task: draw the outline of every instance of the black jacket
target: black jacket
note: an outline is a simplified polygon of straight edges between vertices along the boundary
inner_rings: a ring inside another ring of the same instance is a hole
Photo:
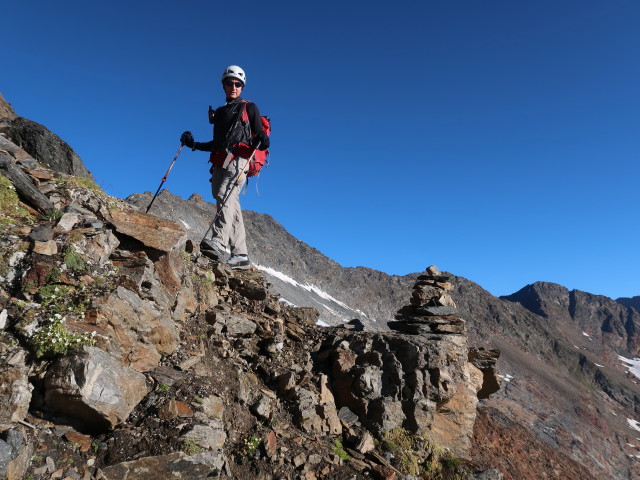
[[[213,122],[213,140],[205,143],[196,142],[193,150],[210,151],[208,152],[223,151],[230,147],[237,142],[238,138],[237,131],[234,139],[230,143],[228,137],[243,109],[242,99],[238,98],[228,102],[215,110]],[[253,102],[247,102],[246,105],[250,131],[239,137],[245,137],[265,132],[263,130],[261,116],[258,108]],[[249,138],[239,138],[244,143],[249,144]]]

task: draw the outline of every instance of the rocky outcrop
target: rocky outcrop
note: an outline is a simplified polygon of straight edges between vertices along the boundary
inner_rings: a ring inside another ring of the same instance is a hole
[[[125,210],[115,210],[111,212],[111,222],[117,232],[127,235],[139,241],[145,246],[159,250],[161,252],[166,252],[176,249],[184,248],[184,244],[187,240],[187,236],[183,228],[173,222],[154,216],[145,214],[131,209]]]
[[[94,347],[84,347],[81,351],[62,358],[52,365],[44,379],[45,399],[47,407],[81,421],[88,431],[100,432],[124,422],[133,409],[144,397],[149,392],[143,375],[125,366],[103,351]]]
[[[0,119],[4,119],[11,120],[17,116],[12,107],[10,103],[5,100],[0,92]]]
[[[22,117],[17,117],[10,121],[7,135],[11,141],[25,150],[40,163],[59,172],[80,177],[92,178],[91,174],[86,168],[80,158],[69,145],[52,132],[42,125]]]
[[[221,474],[231,478],[252,478],[259,468],[266,478],[355,478],[408,474],[430,459],[430,465],[457,470],[466,479],[476,478],[470,467],[447,467],[446,458],[467,454],[483,373],[471,363],[462,320],[446,328],[430,319],[431,329],[407,333],[362,331],[362,324],[327,329],[317,326],[318,311],[281,303],[259,271],[234,272],[202,255],[180,225],[133,210],[78,179],[47,169],[25,170],[13,156],[11,162],[53,206],[53,212],[27,226],[12,217],[8,236],[0,244],[5,257],[0,288],[3,334],[3,350],[0,383],[2,426],[10,432],[33,429],[39,445],[47,444],[47,457],[29,463],[33,446],[29,433],[12,433],[0,447],[0,467],[12,475],[107,479],[147,479],[162,471],[172,478],[192,479]],[[414,467],[385,458],[381,449],[399,449],[395,437],[423,443]],[[71,455],[59,438],[76,445]],[[453,304],[444,292],[438,301]],[[418,316],[423,305],[412,300]],[[487,376],[494,366],[485,360]]]

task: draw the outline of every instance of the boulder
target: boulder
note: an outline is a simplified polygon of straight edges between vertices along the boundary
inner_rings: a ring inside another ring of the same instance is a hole
[[[217,421],[212,425],[196,425],[186,433],[179,438],[184,441],[189,440],[203,448],[211,450],[217,450],[222,448],[227,438],[226,433],[222,427],[222,421]]]
[[[145,376],[121,364],[114,358],[98,348],[85,346],[82,350],[58,360],[54,363],[45,376],[45,404],[50,409],[78,419],[84,423],[87,429],[92,432],[102,432],[124,422],[133,409],[149,391],[145,381]]]
[[[477,392],[482,387],[482,373],[468,362],[467,336],[450,333],[446,334],[404,335],[395,333],[349,332],[336,332],[333,344],[335,349],[331,354],[331,365],[335,402],[341,410],[346,407],[357,415],[361,424],[371,431],[381,435],[395,428],[401,427],[417,434],[427,434],[459,455],[468,456],[473,425],[476,416]]]
[[[257,327],[255,323],[244,316],[236,313],[215,312],[215,320],[211,320],[211,322],[214,326],[214,332],[219,333],[225,332],[230,336],[234,337],[241,336],[247,336],[251,335],[256,331]],[[210,312],[209,319],[211,319],[213,312]]]
[[[162,252],[168,252],[174,249],[181,249],[186,243],[187,235],[183,228],[176,223],[151,215],[146,214],[132,209],[116,210],[111,211],[111,222],[114,226],[117,232],[131,237],[139,241],[147,247],[153,248]]]
[[[103,469],[103,480],[158,480],[160,471],[163,477],[178,480],[201,480],[220,473],[225,463],[224,455],[214,452],[205,452],[197,455],[189,456],[181,452],[177,452],[166,455],[147,457],[110,466]]]
[[[23,199],[32,206],[43,213],[52,211],[55,209],[52,203],[32,182],[27,174],[16,164],[2,164],[1,173],[7,177],[11,181],[19,195]]]
[[[120,242],[111,230],[107,229],[94,235],[85,238],[81,245],[78,245],[79,250],[98,265],[103,265],[109,258],[113,252],[118,246]]]
[[[42,125],[21,117],[12,119],[9,130],[9,136],[15,143],[25,150],[40,163],[58,172],[81,177],[92,178],[91,174],[84,165],[81,159],[66,142]]]
[[[177,347],[179,340],[179,332],[171,317],[164,311],[156,307],[154,303],[143,299],[136,293],[123,287],[119,287],[105,298],[96,300],[96,311],[93,312],[95,325],[100,328],[108,338],[106,348],[109,353],[116,357],[124,364],[140,372],[153,370],[158,364],[163,354],[171,354]]]

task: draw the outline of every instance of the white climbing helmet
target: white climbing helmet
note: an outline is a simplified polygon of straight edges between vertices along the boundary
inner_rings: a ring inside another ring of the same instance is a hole
[[[236,65],[232,65],[227,67],[224,71],[221,80],[223,83],[225,79],[230,78],[235,78],[243,82],[244,85],[246,85],[246,76],[244,70],[240,67]]]

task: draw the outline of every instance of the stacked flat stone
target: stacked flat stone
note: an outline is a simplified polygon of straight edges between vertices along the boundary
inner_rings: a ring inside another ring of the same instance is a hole
[[[388,326],[392,329],[402,333],[419,335],[424,334],[462,334],[466,333],[465,321],[456,315],[457,309],[455,303],[448,292],[452,290],[451,275],[441,273],[436,266],[430,266],[424,273],[418,277],[413,289],[410,304],[401,308],[395,316],[396,320],[389,322]]]

